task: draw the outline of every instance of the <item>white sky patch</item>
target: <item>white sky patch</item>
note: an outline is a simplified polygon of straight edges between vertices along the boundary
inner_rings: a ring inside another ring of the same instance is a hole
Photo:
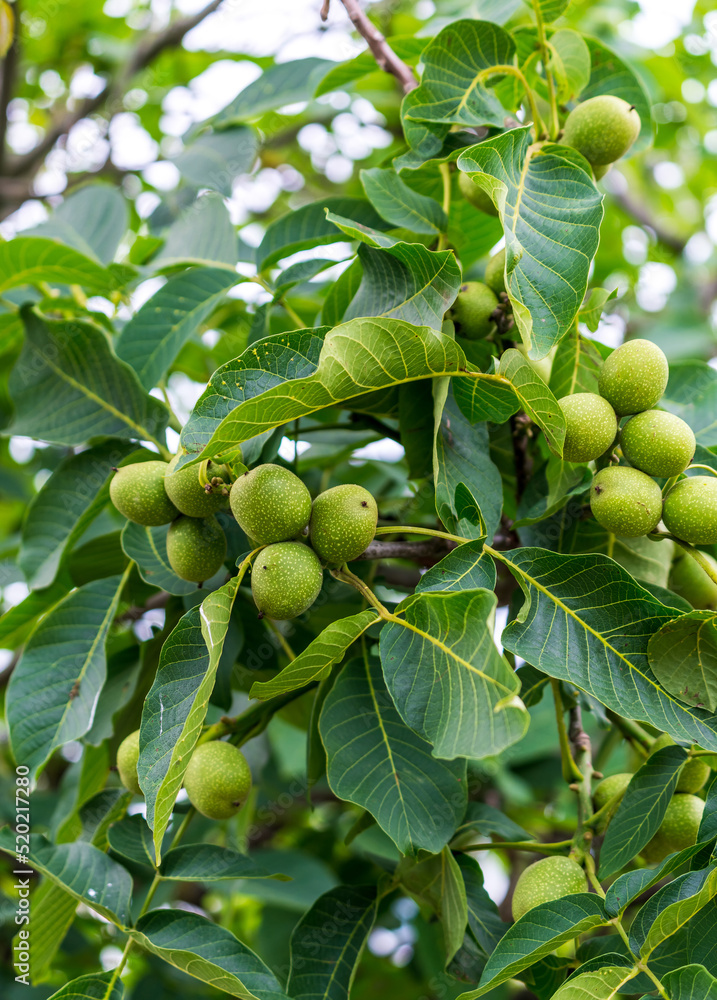
[[[622,22],[618,28],[619,33],[634,44],[647,49],[660,49],[676,39],[691,21],[696,0],[684,0],[680,3],[676,3],[672,0],[639,0],[640,11],[632,19]]]
[[[352,461],[373,461],[396,462],[401,460],[404,456],[405,450],[400,443],[390,438],[385,438],[378,441],[372,442],[362,448],[355,450],[352,455]]]
[[[278,449],[278,453],[281,458],[288,462],[294,461],[297,452],[299,456],[311,447],[310,442],[302,440],[295,441],[284,436]]]

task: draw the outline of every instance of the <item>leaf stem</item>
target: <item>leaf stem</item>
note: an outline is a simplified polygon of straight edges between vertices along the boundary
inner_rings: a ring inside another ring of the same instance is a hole
[[[546,131],[538,110],[534,95],[529,85],[527,80],[521,70],[514,66],[508,65],[496,65],[485,69],[479,72],[476,79],[480,82],[492,75],[501,74],[511,75],[518,79],[524,89],[530,108],[532,120],[536,131],[536,139]]]
[[[544,24],[539,0],[533,0],[533,8],[535,16],[538,37],[547,86],[551,113],[551,123],[550,138],[555,140],[559,132],[559,120],[555,87],[553,76],[549,66],[550,59]]]
[[[548,855],[565,853],[572,845],[572,840],[548,843],[536,841],[496,842],[481,843],[459,848],[455,848],[464,853],[486,850],[501,849],[524,851],[532,853],[542,853]]]
[[[450,166],[448,162],[443,162],[439,165],[443,186],[443,197],[442,206],[446,219],[446,227],[448,224],[448,218],[450,210],[451,198],[451,177]],[[446,248],[447,240],[447,233],[441,232],[439,235],[437,250],[441,251]]]
[[[662,495],[664,499],[667,495],[671,489],[679,479],[679,475],[675,475],[667,479],[662,489]]]
[[[403,525],[393,526],[387,525],[378,527],[375,532],[375,536],[390,534],[415,534],[431,536],[446,539],[462,545],[471,540],[449,533],[435,529],[413,526],[407,526]]]
[[[607,716],[628,739],[632,742],[636,742],[645,750],[649,750],[653,741],[653,737],[648,734],[639,724],[631,720],[625,719],[613,711],[608,709]]]
[[[701,463],[694,463],[689,466],[687,471],[691,469],[702,469],[708,471],[712,476],[717,476],[717,470],[716,470],[709,466]]]
[[[273,301],[277,304],[283,307],[291,319],[296,325],[296,329],[303,329],[306,324],[290,305],[283,296],[276,296],[270,284],[263,279],[260,275],[254,275],[249,280],[261,285],[267,292],[273,296]]]
[[[296,660],[296,656],[286,638],[275,623],[270,619],[265,617],[263,621],[267,627],[276,637],[287,658],[291,661]]]
[[[339,569],[331,570],[331,574],[336,579],[344,582],[355,588],[371,606],[375,608],[383,619],[387,621],[398,620],[379,600],[373,592],[360,578],[350,571],[346,565]]]
[[[569,784],[583,781],[583,776],[572,756],[564,715],[565,711],[562,700],[560,682],[551,677],[550,683],[553,695],[561,755],[563,779]]]

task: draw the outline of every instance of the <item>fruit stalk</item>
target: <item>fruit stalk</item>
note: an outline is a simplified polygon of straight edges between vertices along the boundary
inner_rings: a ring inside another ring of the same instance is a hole
[[[561,755],[563,779],[569,784],[573,782],[582,783],[583,775],[579,769],[573,757],[564,718],[565,710],[563,704],[560,683],[557,679],[551,678],[551,686],[554,702],[556,719]]]

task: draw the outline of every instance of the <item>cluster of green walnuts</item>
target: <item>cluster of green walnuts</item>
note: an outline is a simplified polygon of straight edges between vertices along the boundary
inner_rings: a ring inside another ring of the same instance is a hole
[[[712,766],[717,767],[717,756],[688,759],[680,771],[675,792],[667,807],[662,823],[650,841],[640,852],[640,860],[649,865],[660,863],[670,854],[684,850],[696,844],[705,804],[699,795],[710,775]],[[555,856],[534,863],[524,870],[517,882],[512,901],[513,916],[515,920],[536,906],[572,894],[590,891],[585,872],[575,857]],[[600,781],[593,791],[595,831],[600,834],[604,833],[616,811],[633,777],[632,773],[624,772],[611,775]],[[675,743],[669,735],[663,734],[653,741],[648,756]]]
[[[126,465],[116,470],[110,485],[110,496],[117,510],[132,522],[149,527],[170,524],[166,543],[168,560],[175,573],[184,580],[202,583],[218,572],[226,559],[227,539],[214,514],[228,507],[254,549],[260,550],[252,565],[251,590],[260,615],[281,621],[302,615],[315,601],[322,587],[323,566],[338,567],[358,557],[375,537],[378,514],[375,498],[360,485],[343,484],[324,491],[313,500],[305,484],[290,470],[275,464],[264,464],[244,473],[232,483],[229,468],[207,462],[203,476],[194,465],[177,469],[179,454],[171,462],[151,461]]]

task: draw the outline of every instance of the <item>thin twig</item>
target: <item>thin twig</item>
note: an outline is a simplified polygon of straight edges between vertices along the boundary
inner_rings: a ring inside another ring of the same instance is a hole
[[[417,543],[406,541],[373,541],[357,559],[361,560],[404,559],[416,562],[420,565],[432,565],[454,548],[456,543],[442,539],[431,539]]]
[[[5,153],[5,144],[8,121],[8,106],[11,99],[16,77],[17,66],[19,58],[20,12],[19,0],[16,0],[13,10],[15,28],[11,45],[5,56],[2,66],[2,72],[0,78],[0,174],[4,163]]]
[[[372,53],[377,63],[382,70],[393,75],[402,87],[404,94],[409,93],[418,86],[418,82],[411,68],[395,54],[383,35],[367,17],[357,0],[341,0],[355,28],[367,42]],[[324,4],[322,14],[327,11],[328,4]]]
[[[659,241],[677,253],[681,253],[685,247],[687,239],[679,236],[675,233],[667,230],[658,222],[654,218],[647,207],[626,192],[616,192],[611,189],[609,194],[617,204],[629,215],[633,217],[636,221],[652,230]]]

